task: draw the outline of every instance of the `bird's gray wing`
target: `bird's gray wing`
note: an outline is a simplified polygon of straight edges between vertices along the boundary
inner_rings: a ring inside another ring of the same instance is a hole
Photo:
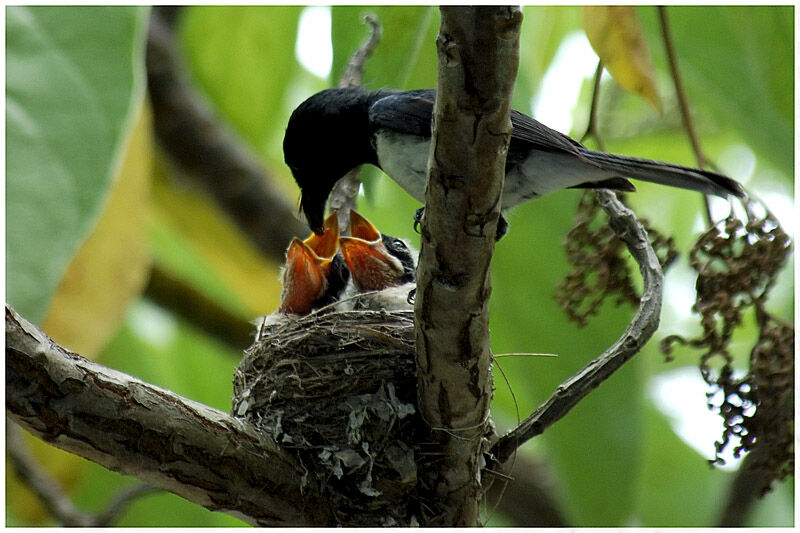
[[[400,133],[425,137],[431,137],[431,124],[435,92],[431,90],[416,90],[391,93],[377,100],[369,109],[369,118],[370,124],[373,129],[385,128]]]

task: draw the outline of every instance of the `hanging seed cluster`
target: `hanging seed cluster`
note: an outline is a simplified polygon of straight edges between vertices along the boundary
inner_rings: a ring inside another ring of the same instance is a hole
[[[558,286],[555,297],[570,319],[582,326],[586,325],[589,317],[595,315],[606,298],[615,296],[617,305],[628,302],[635,306],[639,304],[639,296],[634,288],[625,244],[610,227],[593,191],[586,191],[581,197],[576,215],[576,222],[565,239],[567,258],[573,268]],[[666,238],[644,220],[639,220],[646,229],[663,270],[667,268],[677,256],[672,238]]]
[[[675,342],[703,350],[700,360],[700,372],[713,389],[708,393],[709,401],[721,390],[723,399],[716,407],[724,419],[724,433],[716,444],[717,456],[712,462],[721,463],[720,453],[735,442],[734,455],[764,447],[749,467],[765,472],[763,491],[767,492],[773,480],[785,478],[794,471],[794,328],[765,311],[767,296],[790,253],[791,241],[772,215],[756,216],[754,211],[764,207],[751,202],[746,205],[747,221],[732,216],[713,227],[699,239],[690,254],[690,264],[697,273],[697,298],[693,309],[700,314],[703,333],[696,338],[688,339],[675,334],[662,340],[662,349],[669,354]],[[730,350],[732,336],[746,313],[753,313],[759,329],[759,336],[751,350],[749,372],[743,377],[735,378]]]

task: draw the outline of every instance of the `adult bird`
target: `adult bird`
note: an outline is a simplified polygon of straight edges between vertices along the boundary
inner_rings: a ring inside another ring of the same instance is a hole
[[[404,91],[384,89],[372,91],[357,87],[324,90],[310,97],[296,108],[289,119],[283,143],[284,157],[301,191],[301,207],[312,231],[322,233],[325,204],[335,183],[347,172],[360,165],[368,163],[379,167],[415,199],[424,203],[432,116],[435,94],[433,90]],[[510,116],[513,129],[507,155],[501,209],[505,210],[527,201],[564,188],[605,188],[628,191],[636,190],[627,177],[725,197],[731,195],[743,197],[744,193],[738,182],[714,172],[657,161],[589,150],[577,141],[542,124],[525,114],[512,110]]]
[[[324,221],[321,235],[313,234],[304,240],[293,238],[287,250],[286,261],[281,274],[282,289],[278,313],[300,315],[305,315],[316,309],[334,302],[339,298],[347,285],[349,274],[342,258],[338,253],[339,245],[338,214],[334,212]]]
[[[409,244],[399,238],[383,234],[367,219],[352,209],[350,215],[350,236],[340,236],[339,243],[342,257],[351,275],[351,280],[342,297],[342,304],[352,309],[391,310],[414,309],[408,294],[415,289],[417,253]]]

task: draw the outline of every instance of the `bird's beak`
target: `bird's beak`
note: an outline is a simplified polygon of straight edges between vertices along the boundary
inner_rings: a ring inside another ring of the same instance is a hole
[[[380,233],[376,227],[368,220],[354,210],[350,209],[350,236],[362,239],[366,241],[380,241],[381,238]]]
[[[311,311],[316,301],[325,291],[332,261],[338,250],[338,223],[336,211],[324,221],[324,231],[322,235],[313,234],[302,242],[298,237],[292,240],[287,251],[286,261],[282,277],[282,285],[281,302],[279,310],[283,312],[304,315]]]
[[[309,246],[319,257],[332,259],[338,249],[339,239],[338,216],[336,210],[323,222],[323,232],[320,234],[314,233],[303,242]]]
[[[383,244],[380,233],[374,225],[356,212],[351,210],[350,215],[350,236],[339,237],[339,243],[343,258],[358,288],[362,290],[381,290],[396,285],[398,280],[403,274],[403,268],[399,260],[391,255]]]
[[[309,190],[307,187],[302,193],[300,208],[305,215],[308,225],[316,235],[322,236],[325,230],[325,223],[323,219],[326,201],[330,193],[330,188],[324,191],[314,190]]]
[[[330,265],[331,260],[321,258],[304,242],[295,237],[290,244],[282,277],[282,290],[279,311],[301,315],[308,314],[312,309],[315,302],[324,292],[327,283],[326,278]]]

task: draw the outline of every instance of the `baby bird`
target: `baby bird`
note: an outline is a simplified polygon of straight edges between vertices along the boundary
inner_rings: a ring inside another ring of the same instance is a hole
[[[416,288],[416,276],[417,252],[401,239],[380,233],[374,225],[356,211],[350,210],[350,236],[339,236],[339,245],[343,259],[351,275],[351,280],[344,292],[342,306],[353,309],[388,310],[412,310],[414,305],[409,300],[409,293]]]
[[[287,251],[285,265],[281,273],[282,285],[279,313],[305,315],[316,309],[336,301],[345,289],[349,275],[342,258],[338,253],[339,243],[338,218],[334,211],[324,222],[324,232],[320,235],[313,234],[303,241],[295,237],[291,242]]]

